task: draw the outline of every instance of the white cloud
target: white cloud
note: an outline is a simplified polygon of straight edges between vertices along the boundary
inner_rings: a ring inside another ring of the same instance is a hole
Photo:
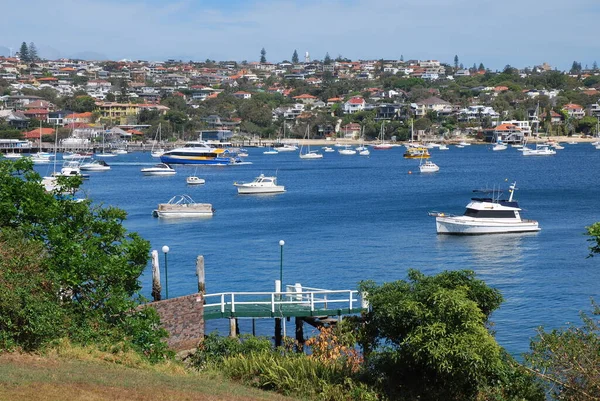
[[[450,63],[456,53],[465,65],[482,62],[494,68],[501,68],[506,64],[525,66],[547,61],[565,68],[575,60],[591,64],[600,45],[594,40],[595,22],[600,11],[595,0],[538,0],[476,0],[380,0],[376,2],[339,0],[319,1],[264,0],[207,8],[192,0],[152,3],[148,0],[121,1],[109,0],[64,0],[58,7],[44,0],[32,0],[14,4],[4,12],[4,24],[0,29],[0,45],[15,47],[23,41],[59,48],[64,55],[84,51],[95,51],[116,59],[125,58],[162,59],[171,58],[257,60],[263,46],[267,51],[267,59],[274,61],[290,58],[295,48],[301,54],[308,50],[314,58],[323,58],[327,51],[333,58],[339,54],[352,58],[398,58],[402,54],[406,58],[436,58]]]

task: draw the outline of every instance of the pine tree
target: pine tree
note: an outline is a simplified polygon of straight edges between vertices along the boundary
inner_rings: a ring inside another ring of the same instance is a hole
[[[479,66],[478,70],[480,71],[484,71],[485,69],[484,65],[482,64],[484,63],[480,63]]]
[[[400,61],[402,61],[403,63],[404,59],[403,55],[402,54],[400,57]]]
[[[457,70],[459,66],[459,59],[457,55],[455,55],[454,58],[454,66],[455,70]]]
[[[598,69],[598,65],[596,61],[595,62],[594,60],[593,65],[592,67],[594,71],[597,71]]]
[[[327,65],[331,64],[331,57],[330,57],[328,52],[327,52],[324,59],[324,64]]]
[[[472,67],[472,71],[477,71],[477,67],[475,63],[474,63]]]
[[[29,54],[29,58],[31,62],[35,62],[39,59],[37,49],[34,43],[35,42],[30,42],[28,50]]]
[[[294,52],[292,58],[292,63],[294,64],[298,64],[299,60],[299,56],[298,55],[297,50],[294,50]]]
[[[20,59],[25,62],[28,62],[30,57],[29,56],[29,51],[26,42],[22,42],[19,53],[20,55]]]
[[[266,51],[263,47],[260,53],[261,53],[260,62],[261,63],[266,63],[267,59],[266,61]]]

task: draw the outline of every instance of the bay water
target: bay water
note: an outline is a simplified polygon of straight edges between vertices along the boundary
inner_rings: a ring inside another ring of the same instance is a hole
[[[554,156],[525,157],[514,148],[496,153],[484,145],[431,151],[433,161],[441,167],[439,173],[419,174],[419,160],[403,159],[404,147],[381,151],[371,150],[371,157],[325,153],[322,160],[301,160],[296,152],[262,155],[264,149],[250,148],[247,160],[253,164],[234,166],[176,166],[178,174],[168,177],[143,176],[139,169],[157,163],[148,153],[132,153],[107,159],[112,170],[91,174],[82,191],[96,203],[120,207],[129,213],[125,226],[151,242],[152,248],[158,250],[163,267],[162,245],[169,245],[168,264],[169,297],[187,295],[196,291],[195,262],[197,254],[205,256],[207,292],[244,291],[272,291],[280,269],[280,240],[284,240],[283,257],[283,284],[301,283],[306,286],[330,289],[356,289],[360,280],[373,280],[378,283],[405,279],[407,270],[413,268],[430,275],[446,270],[471,269],[489,285],[501,290],[506,302],[492,315],[497,341],[515,356],[527,352],[536,327],[557,328],[578,320],[579,311],[591,311],[590,298],[598,297],[600,278],[600,256],[590,259],[585,227],[600,220],[600,151],[588,144],[567,145]],[[523,209],[522,217],[539,220],[540,233],[473,236],[442,236],[436,234],[435,219],[426,213],[433,210],[461,214],[475,189],[504,189],[507,198],[509,183],[517,182],[515,198]],[[189,194],[196,202],[212,204],[216,211],[212,218],[169,221],[152,217],[151,210],[178,194]],[[286,193],[274,195],[238,195],[233,182],[250,180],[262,173],[277,176],[279,184],[286,187]],[[151,270],[149,265],[141,278],[145,297],[151,298]],[[258,334],[272,335],[272,320],[257,323]],[[186,179],[191,174],[207,180],[205,185],[187,186]],[[210,321],[206,328],[226,332],[227,321]],[[240,322],[242,332],[250,332],[250,322]],[[35,166],[41,174],[47,174],[48,166]]]

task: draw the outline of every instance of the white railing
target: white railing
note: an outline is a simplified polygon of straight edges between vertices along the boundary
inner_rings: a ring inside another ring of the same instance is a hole
[[[310,307],[311,313],[317,309],[343,309],[348,308],[350,311],[358,306],[365,308],[364,300],[359,303],[358,295],[358,291],[350,290],[336,290],[310,289],[307,287],[287,286],[288,291],[284,292],[233,292],[209,294],[205,294],[205,307],[211,307],[220,306],[220,313],[225,313],[228,306],[233,314],[236,312],[236,307],[243,305],[263,305],[269,308],[270,312],[274,313],[279,310],[278,306],[282,305],[300,305],[304,307]],[[208,300],[217,298],[217,301],[212,303]]]

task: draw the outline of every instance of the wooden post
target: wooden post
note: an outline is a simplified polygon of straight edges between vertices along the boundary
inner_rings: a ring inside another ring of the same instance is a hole
[[[206,291],[205,284],[205,272],[204,259],[203,255],[199,255],[198,257],[197,255],[196,266],[196,274],[198,278],[198,292],[204,297]]]
[[[161,290],[160,271],[159,264],[158,251],[154,249],[151,253],[152,263],[152,296],[155,302],[161,300]]]
[[[303,326],[304,320],[300,317],[296,317],[295,320],[295,328],[296,340],[298,344],[298,352],[302,352],[304,343],[305,342],[303,334]]]
[[[237,323],[236,325],[237,321],[235,318],[229,318],[230,328],[230,335],[228,335],[232,338],[236,338],[237,334],[237,327],[236,329]]]
[[[275,346],[278,347],[282,345],[282,337],[281,333],[282,323],[281,318],[275,318]]]
[[[252,318],[252,335],[255,336],[256,336],[256,329],[255,322],[255,318]]]

